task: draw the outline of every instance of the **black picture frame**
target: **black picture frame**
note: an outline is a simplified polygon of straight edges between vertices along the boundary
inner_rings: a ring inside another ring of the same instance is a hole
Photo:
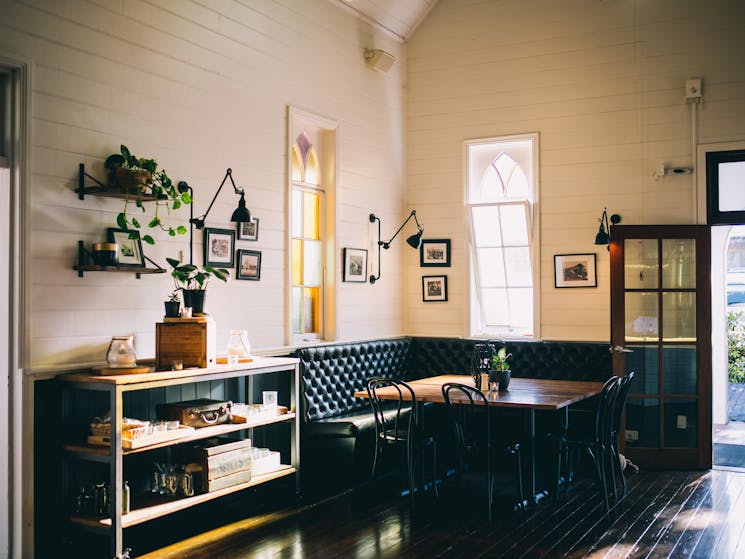
[[[129,238],[131,232],[126,230],[114,228],[107,228],[107,235],[109,242],[117,244],[116,256],[119,267],[132,268],[140,268],[145,267],[145,260],[141,240],[138,235],[136,239]]]
[[[423,302],[443,302],[448,300],[447,275],[440,275],[438,276],[422,276],[422,298]]]
[[[590,288],[597,287],[596,258],[596,253],[587,253],[583,254],[560,254],[554,255],[555,288]]]
[[[204,228],[204,265],[223,268],[233,268],[235,264],[235,231],[226,229],[210,228]]]
[[[420,267],[451,267],[451,239],[423,239],[420,249]]]
[[[258,241],[259,227],[259,218],[252,218],[250,222],[238,223],[236,231],[238,240],[254,241]]]
[[[368,259],[368,251],[365,249],[343,248],[343,261],[344,265],[343,272],[343,282],[352,282],[363,283],[367,282]]]
[[[261,264],[262,252],[253,250],[241,249],[237,250],[236,279],[245,280],[259,281],[261,273]]]

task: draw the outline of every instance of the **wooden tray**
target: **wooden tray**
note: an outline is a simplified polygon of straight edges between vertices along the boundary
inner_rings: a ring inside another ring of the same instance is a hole
[[[227,356],[218,356],[216,359],[216,364],[228,364],[228,360]],[[253,362],[254,359],[251,357],[243,357],[238,359],[238,363],[249,363]]]
[[[190,427],[181,425],[178,429],[163,431],[132,439],[122,437],[122,449],[136,449],[158,443],[176,440],[192,435],[195,431],[194,427]],[[89,445],[102,446],[109,446],[111,443],[110,436],[89,435],[87,441]]]
[[[101,366],[92,368],[100,375],[115,375],[138,374],[149,373],[154,369],[149,366],[138,366],[123,368],[113,368]]]

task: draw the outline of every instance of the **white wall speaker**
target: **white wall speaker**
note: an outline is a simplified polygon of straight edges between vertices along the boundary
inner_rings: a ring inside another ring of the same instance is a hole
[[[396,59],[392,54],[380,49],[365,49],[365,59],[368,66],[373,69],[383,72],[387,72],[392,66],[395,63]]]

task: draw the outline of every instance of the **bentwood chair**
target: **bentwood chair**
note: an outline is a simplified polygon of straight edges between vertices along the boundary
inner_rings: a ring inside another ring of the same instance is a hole
[[[422,487],[424,487],[424,463],[423,459],[425,450],[431,451],[432,459],[432,484],[435,498],[438,494],[437,483],[437,456],[435,439],[422,431],[419,423],[417,403],[413,389],[404,381],[387,378],[373,378],[368,382],[367,391],[374,415],[376,427],[375,452],[371,474],[371,480],[375,479],[376,473],[383,461],[385,455],[395,451],[400,452],[404,470],[407,478],[410,496],[413,504],[417,463],[420,467]],[[394,392],[396,396],[394,400],[382,398],[380,392],[383,389]]]
[[[613,491],[614,499],[617,498],[616,483],[616,477],[620,476],[622,490],[621,491],[621,496],[625,495],[627,491],[626,480],[620,463],[619,446],[619,437],[626,398],[635,373],[632,371],[627,373],[620,381],[617,391],[613,407],[608,453],[611,466],[611,472],[613,484]]]
[[[572,472],[571,457],[575,452],[586,451],[592,460],[598,486],[602,496],[606,513],[610,511],[607,470],[613,466],[608,463],[615,401],[620,384],[620,378],[613,376],[607,380],[597,398],[594,412],[589,415],[585,421],[578,421],[570,425],[566,431],[550,436],[557,444],[557,466],[555,490],[555,499],[558,495],[559,483],[564,469],[564,478],[567,489]]]
[[[456,475],[460,476],[467,472],[483,470],[486,483],[488,517],[491,521],[495,488],[495,469],[500,455],[514,458],[518,505],[522,508],[524,501],[520,444],[516,443],[502,445],[495,442],[486,398],[482,392],[470,386],[459,383],[447,383],[442,386],[442,394],[450,412],[456,445]]]

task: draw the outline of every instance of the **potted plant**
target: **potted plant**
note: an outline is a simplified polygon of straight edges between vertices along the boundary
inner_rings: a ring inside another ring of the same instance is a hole
[[[165,317],[178,317],[180,314],[180,307],[181,303],[179,297],[179,289],[175,289],[170,295],[168,300],[164,302],[165,308]]]
[[[174,279],[177,291],[181,290],[183,294],[184,306],[192,308],[192,313],[195,315],[204,314],[204,300],[206,292],[206,287],[209,281],[213,276],[222,281],[227,282],[229,277],[229,270],[221,268],[216,268],[209,266],[200,267],[192,264],[181,264],[178,260],[170,258],[165,258],[172,268],[171,275]]]
[[[177,210],[184,204],[191,204],[191,195],[187,192],[180,192],[163,169],[159,169],[155,159],[141,158],[132,154],[126,146],[122,144],[119,153],[112,154],[105,160],[105,166],[109,173],[109,184],[110,188],[126,193],[123,211],[117,215],[116,222],[119,228],[130,232],[130,238],[138,238],[150,245],[156,244],[153,237],[147,234],[140,236],[139,231],[142,225],[136,217],[128,214],[129,205],[132,200],[129,195],[134,195],[135,206],[145,213],[143,202],[138,195],[151,197],[155,202],[154,216],[145,224],[151,228],[159,227],[171,236],[187,234],[188,229],[183,225],[173,227],[165,224],[160,218],[159,211],[162,208]]]
[[[491,359],[492,370],[498,384],[498,391],[507,391],[511,377],[511,371],[509,366],[508,359],[512,356],[511,353],[507,353],[506,347],[503,345]],[[490,385],[492,380],[490,377]]]

